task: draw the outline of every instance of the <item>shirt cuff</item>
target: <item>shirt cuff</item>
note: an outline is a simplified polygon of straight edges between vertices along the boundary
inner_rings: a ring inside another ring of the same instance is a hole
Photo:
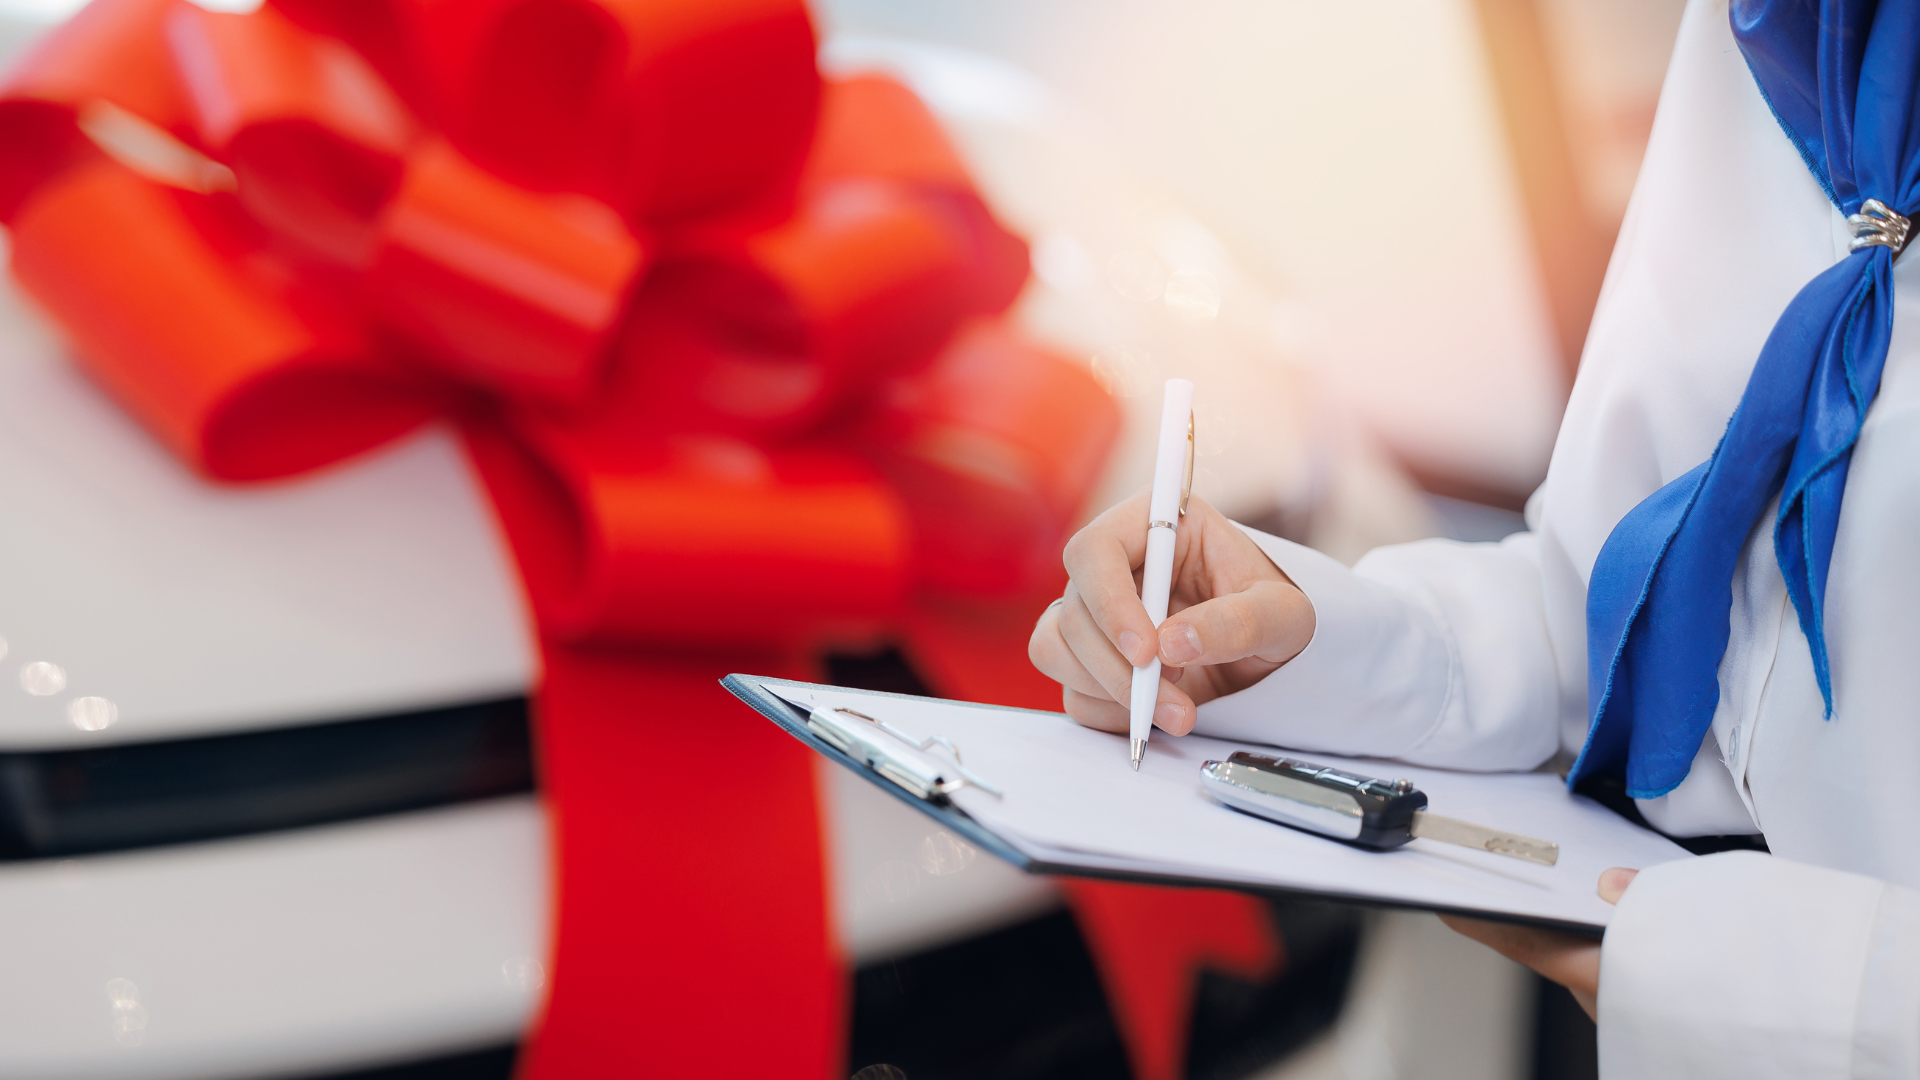
[[[1920,1074],[1920,942],[1920,895],[1861,875],[1825,869],[1751,852],[1736,852],[1658,865],[1642,870],[1621,901],[1604,939],[1599,995],[1599,1055],[1601,1076],[1648,1080],[1727,1077],[1743,1080],[1910,1077]]]
[[[1446,638],[1431,615],[1386,585],[1358,576],[1342,564],[1310,548],[1242,526],[1244,531],[1308,598],[1315,612],[1315,634],[1302,652],[1254,685],[1199,706],[1195,730],[1206,735],[1348,756],[1398,757],[1422,742],[1439,723],[1451,690],[1452,663]]]

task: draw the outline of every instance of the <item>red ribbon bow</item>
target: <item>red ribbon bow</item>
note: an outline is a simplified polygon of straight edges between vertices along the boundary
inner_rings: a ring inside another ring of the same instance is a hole
[[[828,931],[812,779],[804,750],[720,695],[712,680],[733,669],[806,676],[822,643],[897,637],[948,693],[1030,702],[1039,683],[1017,659],[1036,600],[1058,590],[1058,548],[1118,428],[1113,404],[1079,367],[1022,342],[996,321],[1026,280],[1026,247],[992,218],[935,122],[910,91],[881,78],[820,83],[812,27],[800,0],[282,0],[248,15],[211,13],[175,0],[98,0],[32,52],[0,89],[0,201],[18,281],[70,332],[85,367],[178,456],[215,479],[259,481],[317,468],[380,445],[438,416],[457,421],[519,564],[546,660],[536,728],[560,855],[553,993],[525,1070],[548,1076],[623,1075],[830,1075],[838,1058],[842,985]],[[1224,955],[1271,962],[1271,941],[1230,928]],[[1171,1076],[1179,1041],[1153,1036],[1146,1073]],[[717,788],[689,766],[724,746],[730,784]],[[1108,902],[1088,927],[1097,940],[1120,908]]]

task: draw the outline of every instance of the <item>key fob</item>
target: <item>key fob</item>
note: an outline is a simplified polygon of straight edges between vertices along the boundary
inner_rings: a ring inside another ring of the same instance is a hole
[[[1278,758],[1241,751],[1224,761],[1209,760],[1201,768],[1203,788],[1227,806],[1265,819],[1374,850],[1389,850],[1409,843],[1415,814],[1427,806],[1428,798],[1409,781],[1368,778],[1288,758]]]

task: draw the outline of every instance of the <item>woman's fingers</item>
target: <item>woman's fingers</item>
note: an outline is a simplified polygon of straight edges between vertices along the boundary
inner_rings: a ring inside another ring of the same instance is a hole
[[[1086,694],[1069,687],[1063,692],[1063,706],[1069,716],[1082,725],[1104,731],[1124,734],[1130,731],[1130,709],[1128,705],[1100,696]],[[1196,716],[1192,702],[1180,691],[1162,679],[1153,724],[1174,735],[1183,735],[1191,731]]]
[[[1059,623],[1062,638],[1078,662],[1098,684],[1105,696],[1114,701],[1124,703],[1130,699],[1133,667],[1099,626],[1078,593],[1077,586],[1070,584],[1066,603],[1061,606]],[[1090,693],[1093,689],[1082,686],[1077,688]]]
[[[1608,903],[1616,904],[1638,874],[1639,870],[1617,867],[1603,871],[1598,881],[1597,890],[1599,896]]]
[[[1030,642],[1029,654],[1038,669],[1065,686],[1067,710],[1078,722],[1104,730],[1127,731],[1133,670],[1100,631],[1071,586],[1064,600],[1044,614]],[[1159,684],[1153,723],[1172,734],[1183,735],[1192,729],[1196,715],[1193,699],[1186,691],[1163,678]],[[1179,669],[1168,669],[1177,677]]]
[[[1563,933],[1443,914],[1441,920],[1451,928],[1534,970],[1545,977],[1568,988],[1590,1017],[1595,1017],[1601,955],[1600,942]]]
[[[1156,651],[1154,626],[1139,598],[1133,570],[1144,558],[1146,525],[1146,496],[1140,495],[1114,506],[1077,533],[1065,546],[1064,565],[1093,623],[1129,665],[1149,663]]]
[[[1067,642],[1062,632],[1063,613],[1067,607],[1079,603],[1070,594],[1064,601],[1049,608],[1037,623],[1029,644],[1029,658],[1038,671],[1067,688],[1088,695],[1105,696],[1106,692],[1100,681],[1086,669]]]
[[[1550,931],[1445,915],[1440,918],[1451,928],[1490,947],[1568,989],[1591,1018],[1597,1018],[1597,996],[1602,948],[1598,942]],[[1616,866],[1601,873],[1597,883],[1598,896],[1610,903],[1617,903],[1640,871]]]
[[[1158,648],[1164,662],[1181,666],[1225,664],[1252,657],[1278,666],[1299,653],[1313,637],[1314,619],[1311,603],[1296,587],[1281,581],[1258,581],[1237,592],[1218,596],[1180,611],[1163,622],[1158,631]]]
[[[1196,718],[1195,704],[1255,680],[1300,651],[1313,636],[1312,606],[1251,540],[1199,498],[1192,501],[1176,547],[1175,605],[1191,604],[1157,631],[1140,600],[1135,572],[1146,552],[1147,497],[1143,493],[1108,510],[1072,538],[1063,559],[1072,581],[1062,603],[1041,617],[1028,653],[1038,669],[1065,686],[1068,712],[1081,722],[1108,730],[1124,730],[1135,667],[1160,657],[1166,665],[1155,704],[1154,724],[1173,735],[1191,732]]]
[[[1190,732],[1195,724],[1197,715],[1194,704],[1189,694],[1163,677],[1160,681],[1153,720],[1155,726],[1173,735],[1184,735]]]
[[[1123,734],[1129,730],[1129,717],[1128,708],[1111,700],[1081,693],[1071,688],[1065,688],[1063,695],[1064,711],[1074,720],[1084,726],[1104,731]]]

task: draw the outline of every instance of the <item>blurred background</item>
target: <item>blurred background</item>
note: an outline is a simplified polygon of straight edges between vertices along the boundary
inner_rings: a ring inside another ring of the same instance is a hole
[[[1137,251],[1158,259],[1164,273],[1216,274],[1221,289],[1247,288],[1209,327],[1301,370],[1427,489],[1516,509],[1541,477],[1614,235],[1631,192],[1682,5],[1675,0],[1505,0],[1387,3],[1342,11],[1311,4],[1211,1],[1189,4],[1079,2],[942,4],[839,0],[818,6],[832,62],[855,62],[874,38],[941,46],[983,69],[1002,64],[1008,90],[937,88],[939,61],[928,55],[923,88],[951,110],[1057,129],[1087,145],[1081,164],[1118,197],[1102,211],[1134,232],[1091,252],[1112,291]],[[1050,253],[1069,263],[1072,237],[1037,235],[1036,269],[1049,284]]]
[[[824,71],[891,73],[915,89],[948,128],[996,215],[1031,243],[1033,275],[1014,312],[1027,332],[1082,362],[1123,407],[1124,433],[1086,513],[1115,501],[1147,475],[1161,380],[1182,375],[1198,382],[1199,492],[1234,517],[1352,560],[1373,546],[1429,536],[1492,540],[1513,531],[1547,461],[1611,247],[1632,190],[1682,6],[1679,0],[1387,0],[1347,5],[1291,0],[816,0]],[[431,487],[459,470],[445,434],[421,437],[381,460],[275,493],[267,524],[168,469],[86,382],[66,372],[59,337],[11,291],[0,299],[0,625],[18,662],[48,654],[114,688],[124,738],[148,743],[368,715],[419,715],[422,703],[519,701],[533,672],[504,555],[463,535],[485,533],[478,492]],[[0,860],[0,1075],[27,1077],[502,1077],[542,985],[544,843],[538,795],[525,777],[488,796],[343,824],[208,842]],[[852,1068],[890,1064],[904,1075],[1112,1076],[1117,1051],[1084,955],[1051,887],[985,859],[937,857],[924,824],[853,780],[824,774],[840,934],[857,966]],[[1275,901],[1289,960],[1280,982],[1255,988],[1208,976],[1197,1007],[1189,1075],[1271,1079],[1595,1076],[1592,1029],[1565,995],[1420,916]],[[28,806],[29,764],[89,737],[46,720],[42,702],[0,687],[0,802]],[[1059,958],[1024,1023],[963,1013],[963,990],[1010,977],[1008,956]],[[338,581],[291,586],[307,565],[283,538],[323,547],[337,509],[379,516],[393,549],[328,554]],[[66,0],[0,0],[0,66],[79,6]],[[941,1071],[971,1024],[1001,1040],[968,1072]],[[373,629],[396,594],[445,613],[426,624]],[[845,682],[898,680],[885,655],[837,658]],[[295,629],[277,610],[329,604],[336,623]],[[458,663],[418,641],[459,640]],[[164,574],[150,546],[178,547]]]

